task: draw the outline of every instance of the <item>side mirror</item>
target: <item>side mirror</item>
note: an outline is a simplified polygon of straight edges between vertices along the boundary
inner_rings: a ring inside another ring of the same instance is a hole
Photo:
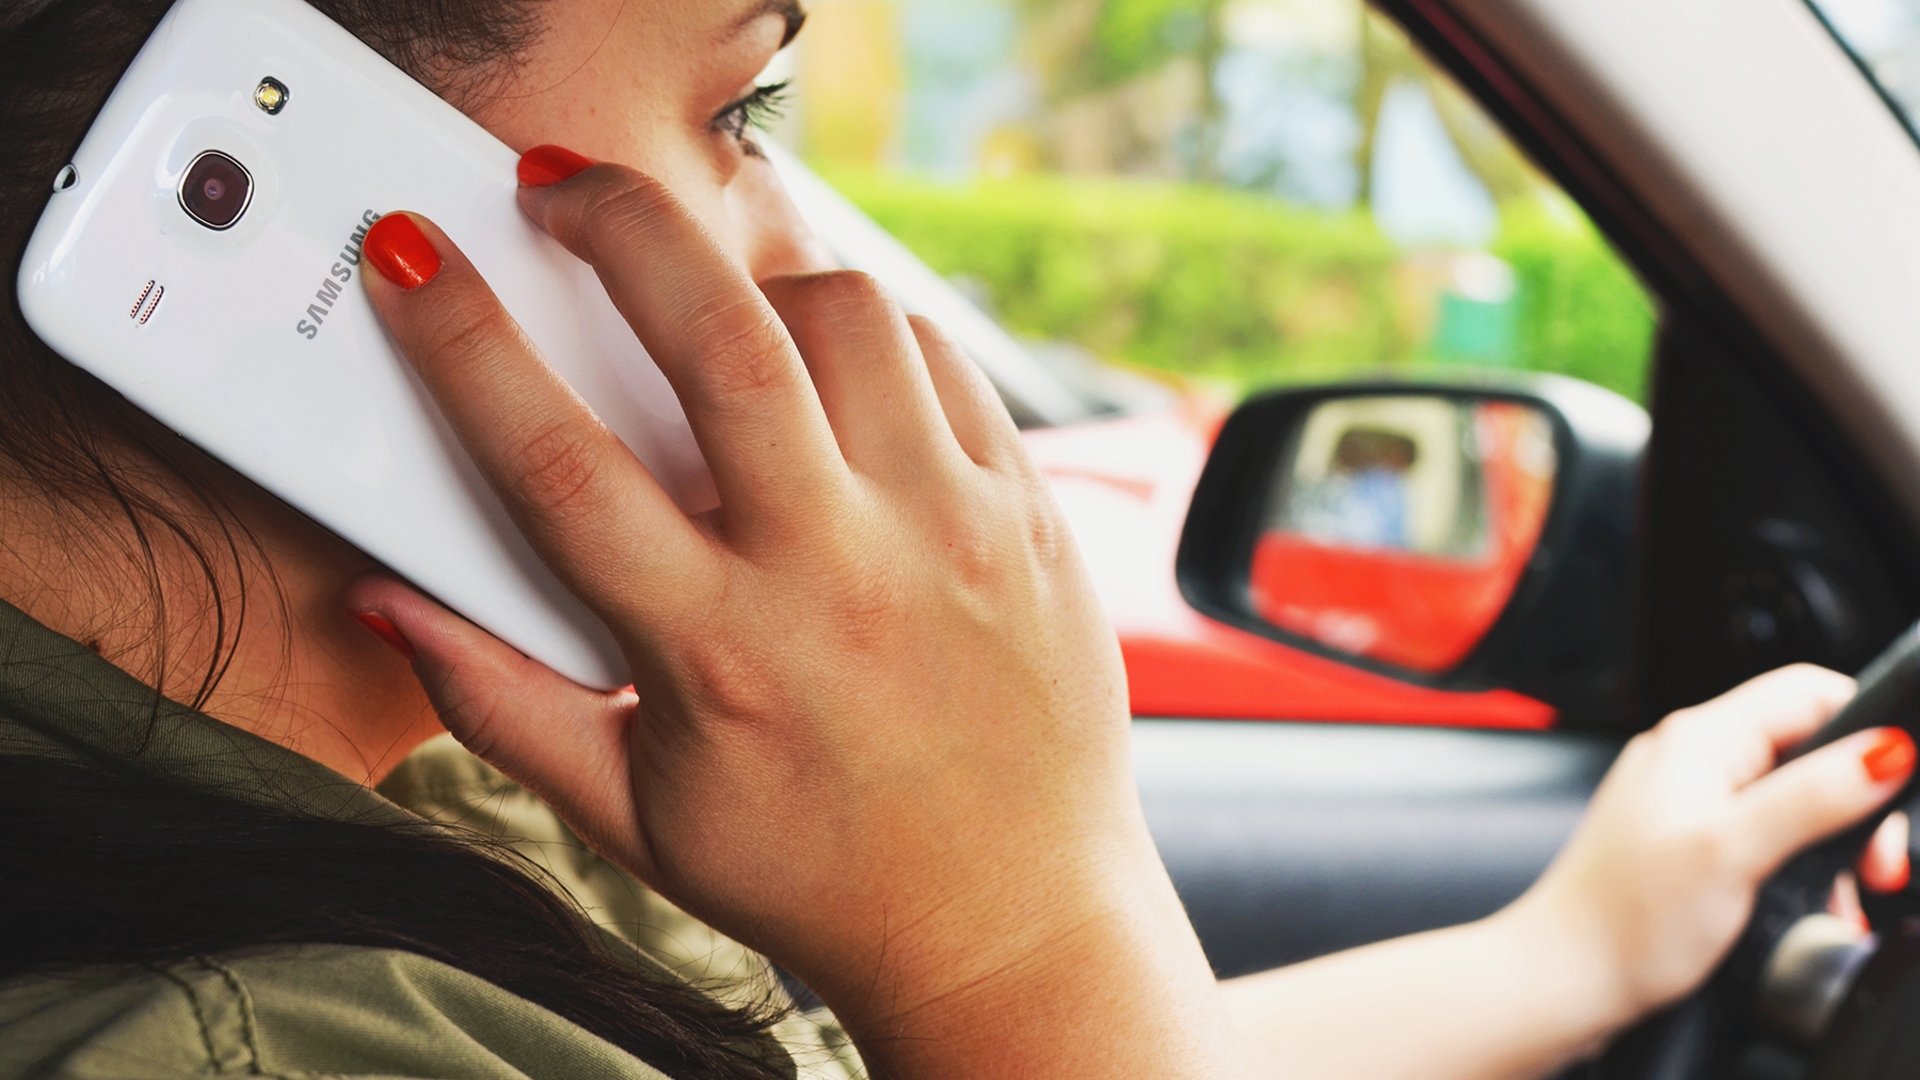
[[[1633,558],[1639,466],[1651,426],[1644,410],[1607,390],[1566,377],[1539,376],[1495,385],[1350,384],[1281,392],[1251,400],[1227,420],[1199,481],[1178,552],[1177,577],[1188,603],[1210,617],[1281,642],[1412,682],[1457,690],[1511,689],[1554,705],[1566,723],[1605,723],[1621,716],[1633,634]]]

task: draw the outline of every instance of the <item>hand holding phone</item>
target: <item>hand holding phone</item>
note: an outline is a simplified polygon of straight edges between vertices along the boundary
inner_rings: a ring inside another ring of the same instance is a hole
[[[613,688],[631,681],[624,657],[606,628],[536,557],[396,349],[362,293],[364,237],[385,212],[402,207],[430,214],[456,236],[543,358],[687,511],[716,505],[712,481],[671,388],[621,320],[591,269],[526,220],[516,202],[516,153],[301,0],[180,0],[127,71],[62,176],[28,247],[18,285],[24,316],[43,341],[182,435],[526,654],[588,686]]]
[[[710,459],[725,513],[690,518],[528,354],[476,269],[429,220],[383,222],[380,237],[437,254],[369,292],[452,425],[540,552],[611,624],[637,669],[635,693],[591,694],[555,678],[393,580],[363,581],[349,600],[395,625],[416,650],[415,668],[454,735],[551,802],[591,843],[697,916],[776,958],[835,1007],[875,1071],[892,1075],[1235,1075],[1235,1048],[1211,973],[1146,830],[1131,775],[1125,681],[1116,642],[1060,514],[987,379],[933,324],[909,319],[874,280],[848,271],[752,282],[660,184],[612,164],[524,194],[530,216],[590,262],[674,385]],[[447,333],[447,313],[471,314],[476,333]],[[987,1047],[971,1036],[988,1022],[997,1034]]]

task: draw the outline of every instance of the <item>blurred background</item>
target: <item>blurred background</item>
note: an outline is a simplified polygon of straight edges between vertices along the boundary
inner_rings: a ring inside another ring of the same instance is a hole
[[[1654,314],[1648,295],[1575,205],[1517,152],[1479,107],[1415,50],[1396,27],[1355,0],[810,0],[808,29],[767,78],[791,80],[790,98],[772,133],[993,315],[1056,364],[1098,359],[1167,381],[1236,396],[1257,387],[1419,365],[1468,365],[1566,372],[1642,401]]]

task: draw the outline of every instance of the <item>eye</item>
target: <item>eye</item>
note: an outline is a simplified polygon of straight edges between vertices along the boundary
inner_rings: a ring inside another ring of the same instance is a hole
[[[783,81],[757,87],[722,109],[711,121],[712,130],[724,134],[738,142],[747,153],[758,155],[758,147],[748,135],[750,129],[762,129],[783,115],[788,96],[789,82]]]

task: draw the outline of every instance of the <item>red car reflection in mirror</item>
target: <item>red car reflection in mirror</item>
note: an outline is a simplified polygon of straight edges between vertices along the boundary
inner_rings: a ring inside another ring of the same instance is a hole
[[[1309,415],[1279,468],[1264,530],[1255,545],[1248,574],[1252,609],[1275,626],[1336,651],[1431,675],[1450,670],[1466,658],[1499,617],[1535,549],[1551,501],[1555,466],[1552,425],[1539,411],[1520,403],[1403,396],[1328,401]]]
[[[1511,690],[1462,691],[1419,685],[1216,622],[1195,611],[1180,594],[1174,571],[1175,555],[1195,485],[1226,411],[1213,398],[1184,397],[1175,407],[1102,421],[1023,431],[1022,438],[1065,514],[1119,640],[1126,664],[1132,708],[1136,716],[1426,724],[1521,729],[1550,728],[1556,716],[1553,707]]]

